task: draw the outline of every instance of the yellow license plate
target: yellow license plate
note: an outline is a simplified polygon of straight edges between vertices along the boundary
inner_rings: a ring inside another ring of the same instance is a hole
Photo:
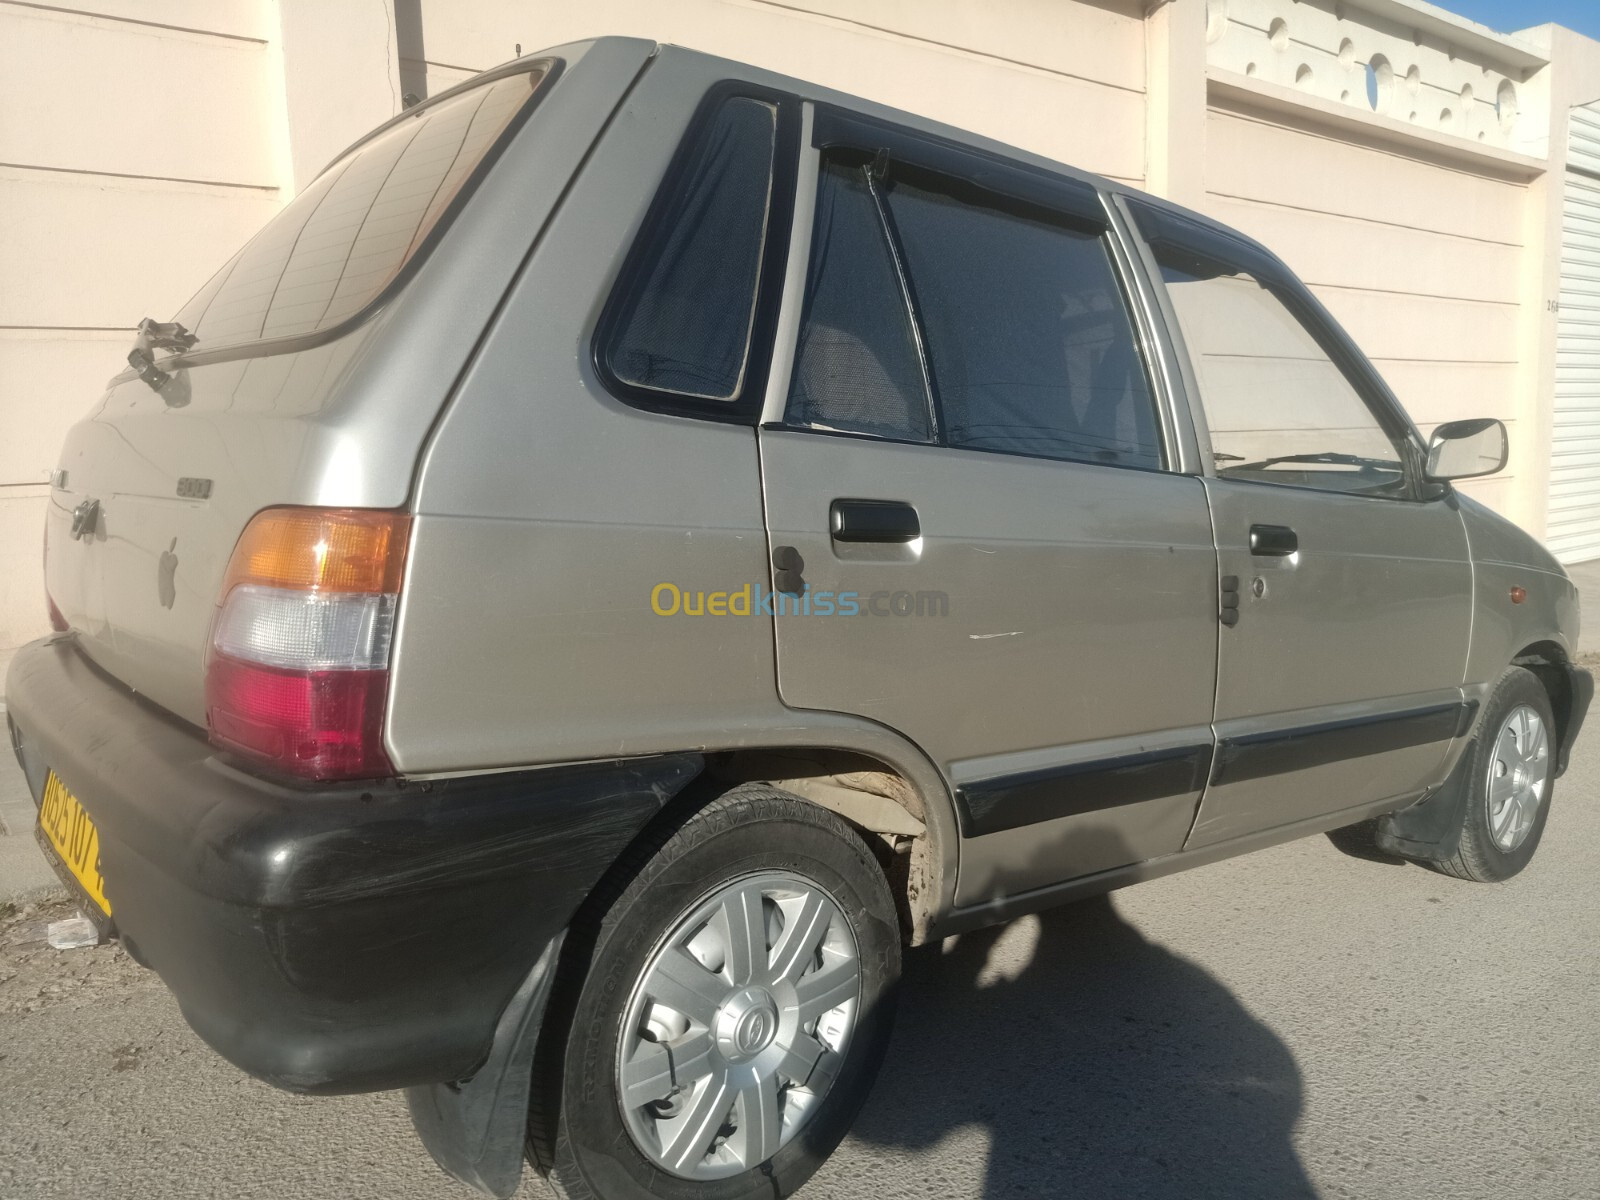
[[[39,827],[45,838],[90,899],[108,915],[113,910],[104,893],[104,880],[101,874],[98,831],[82,806],[52,770],[47,776],[39,817]]]

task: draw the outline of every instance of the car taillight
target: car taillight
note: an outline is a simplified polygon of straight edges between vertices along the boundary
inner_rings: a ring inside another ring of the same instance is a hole
[[[65,617],[49,592],[48,583],[49,526],[47,521],[44,529],[42,559],[42,575],[45,581],[44,587],[48,613],[51,629],[55,632],[66,632],[70,630],[70,624]]]
[[[382,776],[394,773],[381,739],[390,651],[410,520],[405,513],[351,509],[276,508],[258,513],[241,536],[228,566],[214,623],[206,676],[207,720],[213,742],[296,775],[321,780]]]

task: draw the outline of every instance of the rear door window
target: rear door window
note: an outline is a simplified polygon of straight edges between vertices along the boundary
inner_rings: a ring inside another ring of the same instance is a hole
[[[1044,210],[989,198],[973,190],[907,172],[887,189],[888,208],[902,247],[914,304],[921,320],[945,441],[952,446],[1110,465],[1160,468],[1161,452],[1154,399],[1144,371],[1131,321],[1102,233],[1061,220]]]
[[[486,82],[426,106],[363,143],[332,165],[272,219],[178,314],[177,320],[197,336],[196,353],[327,331],[361,314],[412,261],[470,178],[530,100],[554,65],[548,63]]]
[[[962,181],[857,151],[826,154],[821,168],[807,299],[786,412],[787,424],[807,428],[1094,464],[1159,469],[1163,463],[1156,404],[1104,231],[1083,218],[985,191]]]
[[[870,165],[829,161],[821,169],[812,241],[811,282],[790,388],[789,421],[816,429],[864,434],[906,441],[928,441],[932,437],[931,400],[886,222],[875,197]]]

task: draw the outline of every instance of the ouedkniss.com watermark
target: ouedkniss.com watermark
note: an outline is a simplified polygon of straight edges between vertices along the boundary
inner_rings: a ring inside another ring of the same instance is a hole
[[[847,617],[859,616],[908,618],[948,617],[950,608],[948,595],[941,591],[880,590],[869,593],[806,588],[800,593],[778,592],[750,582],[737,590],[711,591],[685,589],[671,583],[660,583],[651,588],[650,601],[652,612],[661,617],[748,617],[756,616]]]

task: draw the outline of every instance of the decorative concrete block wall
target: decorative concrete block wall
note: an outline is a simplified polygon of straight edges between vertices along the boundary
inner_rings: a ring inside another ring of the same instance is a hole
[[[1396,3],[1366,5],[1330,0],[1207,0],[1207,64],[1429,130],[1505,149],[1522,149],[1543,139],[1548,93],[1541,72],[1546,63],[1535,49],[1448,14]]]

